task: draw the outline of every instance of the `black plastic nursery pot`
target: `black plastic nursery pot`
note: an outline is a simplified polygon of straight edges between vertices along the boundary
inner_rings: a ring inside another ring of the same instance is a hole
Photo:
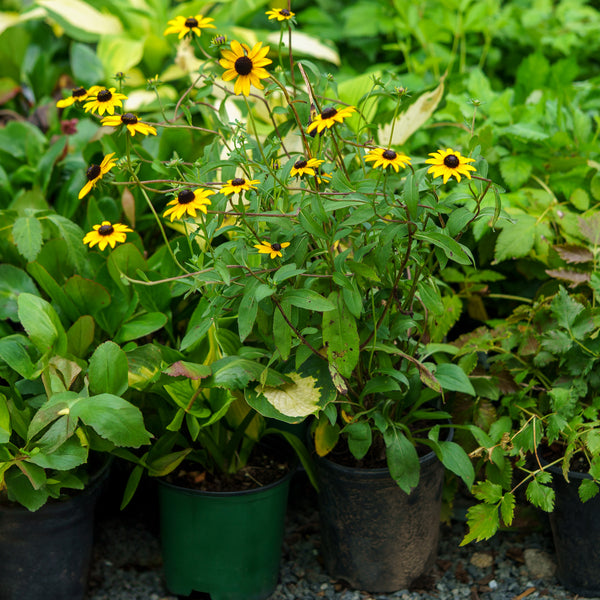
[[[390,476],[387,468],[365,469],[343,466],[322,457],[317,460],[320,491],[319,498],[322,550],[326,569],[331,577],[345,581],[356,589],[372,592],[391,592],[406,588],[416,579],[432,567],[437,553],[440,525],[440,515],[444,468],[432,451],[420,459],[421,474],[418,486],[408,495],[402,491]]]
[[[557,559],[557,576],[563,586],[576,594],[586,597],[600,597],[600,548],[597,543],[600,538],[600,495],[582,503],[578,495],[578,488],[582,479],[589,478],[588,473],[568,472],[569,482],[564,479],[561,469],[551,465],[548,469],[553,473],[553,487],[555,491],[555,508],[549,515]]]
[[[93,483],[83,491],[64,501],[49,502],[33,513],[20,506],[0,506],[0,600],[82,600],[85,594],[92,553],[94,510],[103,483],[108,473],[108,463]]]
[[[272,594],[278,582],[287,500],[292,470],[279,481],[260,488],[238,492],[207,492],[176,486],[163,480],[159,480],[160,524],[162,553],[167,587],[174,594],[186,596],[194,591],[210,594],[211,600],[264,600]]]

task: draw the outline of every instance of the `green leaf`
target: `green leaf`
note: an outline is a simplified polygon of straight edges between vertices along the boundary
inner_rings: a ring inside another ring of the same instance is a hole
[[[10,440],[12,429],[11,425],[9,409],[7,399],[5,395],[0,393],[0,444],[6,444]]]
[[[94,353],[90,359],[88,372],[90,392],[93,394],[100,394],[105,393],[120,396],[128,389],[128,363],[126,354],[117,344],[111,341],[107,341],[97,347]]]
[[[63,287],[64,292],[75,306],[80,315],[95,315],[100,311],[109,306],[111,302],[111,296],[105,287],[90,279],[86,279],[78,275],[75,275],[66,281]]]
[[[350,378],[354,369],[358,362],[360,349],[360,342],[358,334],[356,321],[346,307],[341,296],[338,292],[331,292],[328,301],[334,309],[323,313],[322,325],[323,335],[323,342],[326,347],[328,360],[333,364],[338,372],[345,378]]]
[[[119,397],[105,393],[80,400],[71,408],[71,415],[80,419],[100,436],[118,446],[123,446],[137,448],[150,442],[150,433],[146,431],[141,410]]]
[[[43,451],[31,456],[27,461],[43,468],[62,470],[67,470],[72,469],[86,462],[88,457],[88,452],[87,448],[82,447],[80,441],[76,436],[72,436],[57,448],[51,452],[45,452]]]
[[[537,477],[531,481],[527,487],[526,494],[528,501],[535,506],[547,512],[551,512],[554,508],[555,493],[553,489],[549,486],[541,484]]]
[[[475,497],[476,498],[488,504],[496,504],[502,499],[502,487],[499,485],[486,480],[478,483],[473,487],[472,492]]]
[[[12,229],[12,235],[16,246],[21,255],[25,257],[28,261],[34,261],[42,248],[42,228],[40,223],[36,217],[20,217],[15,222]]]
[[[25,292],[35,295],[40,295],[32,279],[21,269],[9,264],[0,264],[0,321],[7,319],[14,321],[18,321],[18,314],[17,299],[19,294]]]
[[[72,43],[70,49],[70,62],[72,71],[76,81],[87,88],[91,87],[104,79],[104,71],[102,63],[89,45],[77,43]]]
[[[83,275],[88,272],[87,261],[87,252],[86,247],[82,242],[83,238],[85,234],[80,227],[69,219],[57,214],[48,214],[47,218],[57,229],[60,237],[64,243],[67,251],[67,257],[74,266],[77,272]]]
[[[94,319],[90,315],[85,315],[78,318],[69,329],[67,332],[67,351],[77,357],[81,358],[85,357],[89,348],[94,341],[95,325]]]
[[[508,491],[502,498],[500,505],[500,511],[502,519],[505,525],[510,526],[514,517],[514,512],[516,501],[514,494]]]
[[[418,455],[414,446],[406,437],[402,432],[394,428],[388,428],[384,435],[386,446],[386,456],[388,468],[391,476],[405,493],[409,494],[417,486],[419,481],[420,465]]]
[[[255,295],[256,285],[249,285],[244,290],[244,294],[240,303],[237,319],[238,321],[238,329],[240,340],[242,342],[251,334],[258,312],[258,301]]]
[[[26,293],[21,293],[18,298],[18,313],[20,321],[31,340],[42,354],[52,352],[63,355],[66,351],[67,345],[66,333],[55,311],[50,304],[38,296]]]
[[[284,293],[282,298],[294,306],[304,309],[320,312],[330,311],[335,309],[335,305],[329,300],[317,293],[309,289],[289,289]]]
[[[531,175],[532,169],[532,165],[521,155],[517,156],[509,156],[500,160],[500,171],[504,180],[512,190],[516,190],[525,184]]]
[[[286,361],[289,357],[291,349],[292,337],[292,329],[283,316],[281,310],[289,319],[291,306],[285,301],[280,303],[281,311],[277,306],[274,310],[273,317],[273,342],[279,353],[283,361]]]
[[[117,343],[121,343],[141,338],[161,329],[167,323],[168,319],[167,315],[159,312],[153,312],[140,315],[123,324],[114,338]]]
[[[504,225],[497,238],[495,250],[495,259],[499,262],[505,260],[518,258],[526,256],[532,249],[535,241],[535,234],[537,219],[531,215],[519,214],[515,223],[509,223]]]
[[[586,502],[597,495],[600,489],[597,483],[590,479],[583,479],[580,484],[578,488],[578,495],[582,502]]]
[[[7,365],[25,379],[32,379],[38,375],[36,368],[27,351],[27,345],[28,339],[21,335],[18,334],[0,339],[0,361],[4,361]]]
[[[496,533],[500,525],[498,509],[495,504],[477,504],[467,509],[467,525],[469,530],[459,545],[463,546],[472,541],[481,541],[489,539]]]
[[[438,365],[435,371],[435,377],[444,390],[460,392],[475,396],[475,391],[468,377],[459,366],[451,363],[444,363],[439,365]]]
[[[572,298],[568,292],[561,286],[558,292],[553,299],[551,305],[551,312],[556,319],[559,325],[569,330],[578,314],[584,309],[584,306]]]
[[[402,198],[407,208],[411,220],[415,221],[417,218],[419,195],[417,187],[412,172],[408,172],[405,179],[404,188]]]
[[[445,441],[438,442],[441,452],[440,460],[448,470],[459,476],[464,482],[468,489],[473,485],[475,475],[473,466],[469,457],[463,448],[454,442]]]
[[[471,265],[475,262],[470,250],[465,246],[461,245],[449,236],[440,232],[427,230],[429,231],[419,232],[414,235],[415,238],[428,242],[442,249],[447,258],[460,264]]]
[[[370,424],[366,421],[350,423],[345,426],[343,431],[347,436],[348,445],[351,453],[357,460],[361,460],[367,453],[372,443],[372,430]]]
[[[286,264],[281,267],[277,270],[273,276],[273,284],[277,285],[282,282],[297,275],[305,272],[305,269],[301,269],[297,268],[295,264],[291,263],[292,264]]]
[[[23,473],[15,469],[11,469],[5,473],[5,480],[8,497],[11,500],[19,503],[31,511],[35,511],[45,504],[49,496],[48,492],[44,486],[45,482],[45,473],[43,469],[35,465],[29,464],[23,461],[22,468],[27,471],[27,476]]]

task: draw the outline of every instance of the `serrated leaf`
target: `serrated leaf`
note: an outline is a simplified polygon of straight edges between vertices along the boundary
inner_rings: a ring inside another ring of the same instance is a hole
[[[19,252],[23,256],[30,262],[34,261],[41,250],[42,244],[42,228],[40,223],[36,217],[20,217],[15,222],[12,229],[12,236]]]
[[[579,228],[582,235],[589,241],[591,245],[596,246],[600,245],[600,213],[595,212],[585,218],[581,217],[578,220]]]
[[[585,283],[590,281],[590,274],[588,273],[568,270],[566,269],[549,269],[544,272],[551,277],[565,281],[571,283],[573,287],[580,284]]]
[[[523,156],[508,156],[508,157],[501,159],[499,164],[501,174],[504,180],[512,190],[516,190],[526,183],[530,176],[532,171],[532,165],[523,158]]]
[[[514,515],[514,510],[516,502],[514,494],[508,491],[502,498],[500,505],[500,509],[502,520],[506,526],[510,526],[512,522]]]
[[[469,530],[459,545],[463,546],[472,541],[481,541],[489,539],[497,532],[499,525],[499,516],[498,507],[494,504],[477,504],[468,508],[467,515],[467,525]]]
[[[557,322],[560,326],[568,330],[570,328],[578,314],[584,309],[584,306],[572,298],[566,290],[561,286],[558,293],[554,297],[551,303],[551,311]]]
[[[559,245],[552,246],[563,260],[568,263],[575,264],[589,262],[593,260],[594,256],[590,250],[586,247],[580,246],[573,244],[565,244]]]
[[[585,502],[596,496],[600,490],[600,488],[596,482],[589,479],[583,479],[580,484],[578,488],[578,494],[581,501]]]
[[[495,249],[495,260],[498,262],[505,260],[518,258],[526,256],[532,249],[535,241],[536,218],[529,215],[521,214],[516,217],[517,221],[514,223],[505,224],[498,236]]]
[[[555,493],[553,489],[549,486],[539,483],[537,479],[533,479],[527,487],[526,494],[528,501],[537,507],[547,512],[552,512],[554,507]]]

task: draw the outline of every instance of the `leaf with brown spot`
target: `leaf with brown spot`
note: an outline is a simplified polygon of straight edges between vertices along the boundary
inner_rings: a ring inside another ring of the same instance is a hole
[[[566,281],[570,282],[572,288],[582,283],[589,282],[590,280],[590,275],[589,273],[574,271],[563,269],[554,269],[552,270],[547,270],[545,271],[549,276]]]
[[[593,254],[588,248],[572,244],[566,244],[564,245],[555,245],[554,248],[561,258],[568,263],[575,264],[588,262],[593,260]]]
[[[179,376],[183,376],[193,380],[199,380],[207,377],[211,375],[212,371],[209,365],[196,364],[183,361],[178,361],[173,364],[164,371],[165,374],[175,377]]]

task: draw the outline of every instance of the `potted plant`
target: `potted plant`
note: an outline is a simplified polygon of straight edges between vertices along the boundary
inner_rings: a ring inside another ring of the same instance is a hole
[[[267,370],[251,359],[237,353],[234,338],[224,323],[210,325],[205,336],[182,352],[154,344],[161,362],[160,376],[147,381],[143,389],[142,409],[150,429],[156,433],[156,439],[149,450],[139,458],[127,451],[120,454],[138,463],[131,476],[125,500],[131,497],[144,470],[158,479],[161,543],[167,587],[175,594],[188,595],[194,591],[210,594],[211,598],[250,599],[258,600],[270,596],[277,584],[289,485],[298,457],[314,482],[314,476],[306,448],[294,434],[277,427],[269,427],[263,417],[248,405],[244,398],[244,390],[262,377],[270,385],[278,385],[288,379],[275,371]],[[193,319],[187,331],[193,332],[198,322]],[[224,346],[231,354],[223,355]]]
[[[39,295],[31,279],[22,271],[10,265],[1,265],[3,281],[15,290],[26,289],[10,297],[2,310],[15,327],[8,323],[4,325],[0,345],[0,542],[4,559],[1,566],[4,598],[48,598],[81,600],[84,596],[91,553],[94,507],[102,482],[106,477],[111,454],[119,447],[137,448],[150,442],[140,410],[122,397],[128,388],[126,355],[115,343],[108,341],[96,347],[89,359],[77,356],[82,340],[81,331],[75,327],[66,331],[53,307]]]
[[[600,348],[598,339],[600,319],[598,312],[595,257],[600,223],[596,215],[579,218],[579,227],[584,244],[556,245],[554,250],[563,263],[561,267],[547,270],[554,283],[554,291],[548,284],[532,304],[519,306],[505,322],[490,330],[481,330],[463,340],[461,352],[486,351],[490,371],[486,374],[491,380],[501,381],[505,393],[496,409],[498,417],[486,433],[476,432],[480,446],[471,452],[485,464],[485,479],[474,486],[475,497],[481,501],[469,510],[469,532],[463,542],[488,538],[495,533],[501,521],[510,525],[514,515],[516,489],[525,488],[527,502],[549,513],[558,561],[558,576],[565,587],[581,595],[598,595],[600,589],[593,549],[597,528],[600,452],[595,440],[599,439],[597,393],[600,383],[596,374]]]

